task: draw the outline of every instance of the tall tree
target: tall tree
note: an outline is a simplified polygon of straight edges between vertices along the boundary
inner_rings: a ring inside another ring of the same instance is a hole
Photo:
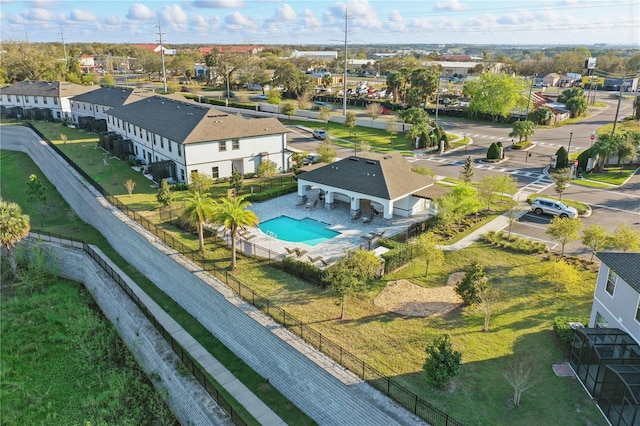
[[[605,227],[601,225],[591,225],[583,230],[583,235],[581,240],[582,244],[586,246],[592,251],[590,260],[593,262],[594,252],[598,251],[606,247],[609,241],[609,237],[607,231]]]
[[[346,297],[355,295],[363,291],[367,281],[373,278],[381,264],[380,260],[376,257],[374,253],[363,249],[357,249],[348,256],[343,257],[326,269],[325,281],[329,283],[331,291],[338,297],[340,306],[340,319],[344,318],[344,309]]]
[[[554,188],[555,192],[559,195],[559,200],[561,200],[563,192],[565,192],[569,185],[571,173],[571,169],[567,168],[559,169],[549,174],[553,181],[555,185]]]
[[[199,242],[199,249],[202,254],[204,251],[204,224],[213,217],[215,202],[211,199],[209,194],[202,194],[194,190],[189,196],[185,197],[185,207],[183,213],[183,219],[190,224],[197,227]]]
[[[485,332],[489,332],[489,327],[490,319],[496,307],[497,303],[499,299],[499,295],[497,291],[488,283],[487,285],[479,287],[477,294],[478,300],[477,307],[483,315],[484,319],[482,331]]]
[[[600,134],[597,136],[597,140],[590,149],[592,153],[602,158],[598,162],[598,170],[602,171],[609,161],[609,157],[617,152],[618,146],[624,137],[619,133],[613,134],[606,133],[608,134]]]
[[[488,277],[480,263],[474,262],[466,273],[461,281],[456,286],[454,290],[463,300],[465,304],[470,306],[475,305],[480,302],[479,295],[480,290],[488,286]]]
[[[464,90],[466,95],[471,97],[471,101],[469,107],[469,111],[474,114],[488,114],[496,121],[500,118],[505,118],[510,116],[514,108],[519,107],[526,107],[526,99],[520,94],[527,89],[523,80],[506,74],[499,74],[488,72],[479,76],[478,79],[467,82]]]
[[[30,228],[30,224],[29,215],[23,214],[19,205],[15,203],[5,201],[0,199],[0,246],[6,250],[7,255],[13,275],[17,276],[18,271],[17,266],[17,261],[15,257],[14,248],[17,243],[28,236]]]
[[[210,190],[214,183],[213,178],[210,176],[201,172],[192,172],[190,175],[190,188],[202,195]]]
[[[221,199],[215,206],[213,213],[211,217],[214,222],[223,226],[230,232],[231,238],[231,248],[232,254],[231,269],[236,269],[236,240],[239,229],[244,229],[257,226],[259,222],[257,215],[252,211],[247,208],[252,205],[249,201],[245,200],[246,196],[241,197],[226,197]]]
[[[564,256],[565,245],[570,242],[578,240],[580,236],[579,234],[583,224],[579,218],[562,218],[558,216],[553,218],[545,233],[561,244],[561,256]]]
[[[531,121],[526,120],[524,121],[516,121],[513,125],[513,130],[509,133],[508,137],[518,137],[518,142],[521,142],[523,139],[528,140],[535,132],[535,124]]]
[[[331,163],[336,160],[337,153],[336,149],[334,145],[331,141],[327,139],[319,146],[317,151],[320,156],[319,162],[327,163]]]
[[[626,251],[640,251],[640,231],[631,227],[625,223],[620,223],[611,234],[607,245],[615,250]]]
[[[305,91],[314,89],[312,79],[306,75],[297,67],[293,63],[282,61],[277,64],[274,72],[272,81],[275,86],[279,86],[283,88],[283,92],[287,93],[288,97],[292,98]]]
[[[389,117],[387,121],[386,126],[385,128],[390,137],[390,143],[393,144],[394,139],[398,133],[397,122],[395,118],[391,117]]]
[[[156,197],[157,201],[161,204],[162,207],[166,207],[170,206],[173,202],[173,194],[170,186],[166,178],[161,180]]]
[[[28,201],[35,203],[42,225],[44,219],[43,215],[47,200],[47,194],[46,189],[43,183],[39,180],[35,174],[31,174],[27,183],[27,188],[26,192]]]
[[[468,156],[465,161],[460,171],[460,177],[465,184],[469,185],[473,181],[474,173],[475,173],[474,168],[473,162],[471,156]]]
[[[422,233],[411,245],[411,246],[417,255],[422,257],[425,262],[425,278],[428,274],[430,266],[438,267],[444,262],[444,255],[442,249],[439,248],[437,244],[437,239],[433,233]]]

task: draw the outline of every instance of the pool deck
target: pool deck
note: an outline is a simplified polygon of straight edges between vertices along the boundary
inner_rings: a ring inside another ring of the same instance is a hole
[[[259,246],[277,253],[283,257],[287,255],[285,247],[290,249],[298,248],[307,252],[300,259],[306,261],[310,260],[306,256],[314,258],[320,256],[329,263],[343,256],[345,252],[369,244],[368,240],[362,237],[371,237],[370,232],[383,233],[385,238],[405,231],[411,223],[422,221],[429,217],[428,212],[408,218],[396,216],[388,223],[381,215],[375,216],[371,223],[365,224],[362,219],[351,221],[350,207],[347,203],[337,202],[335,208],[327,209],[320,203],[316,209],[308,209],[303,206],[296,207],[297,197],[296,192],[271,200],[253,204],[251,208],[262,222],[284,215],[297,219],[309,218],[323,222],[328,223],[327,228],[341,233],[340,235],[313,246],[302,243],[295,243],[276,239],[265,234],[258,228],[249,228],[249,233],[254,236],[249,241]],[[317,200],[317,190],[312,190],[307,193],[310,200]]]

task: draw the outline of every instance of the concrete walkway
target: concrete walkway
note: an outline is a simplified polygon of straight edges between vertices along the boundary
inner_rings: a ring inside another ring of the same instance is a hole
[[[322,425],[366,425],[425,424],[421,420],[411,414],[283,329],[249,305],[237,299],[227,287],[210,276],[179,266],[183,259],[108,203],[99,193],[84,184],[83,179],[28,128],[15,126],[0,126],[2,148],[26,152],[83,220],[95,227],[121,256],[197,319],[224,344],[314,420]],[[304,348],[304,354],[297,348]]]

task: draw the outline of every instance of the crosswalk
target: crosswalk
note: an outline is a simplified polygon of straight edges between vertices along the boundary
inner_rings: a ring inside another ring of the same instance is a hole
[[[510,169],[497,165],[480,163],[478,164],[474,164],[474,168],[477,169],[487,170],[499,173],[521,176],[534,179],[534,180],[518,190],[517,199],[521,200],[525,200],[529,195],[539,193],[553,185],[553,181],[543,173],[538,173],[517,169]],[[423,156],[405,158],[411,163],[422,160],[425,160],[437,163],[451,165],[463,165],[465,161],[459,160],[450,160],[443,158]]]

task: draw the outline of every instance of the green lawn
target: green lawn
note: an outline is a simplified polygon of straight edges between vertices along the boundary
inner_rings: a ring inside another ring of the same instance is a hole
[[[550,368],[551,363],[563,361],[563,355],[556,345],[551,328],[555,315],[589,316],[595,278],[594,271],[582,271],[583,279],[579,285],[563,289],[554,304],[552,285],[545,280],[543,272],[544,259],[537,256],[516,254],[478,243],[469,248],[445,254],[446,261],[441,268],[430,267],[430,276],[424,277],[425,264],[419,258],[401,270],[370,283],[366,293],[347,299],[344,319],[338,321],[339,309],[331,293],[268,266],[264,262],[240,256],[237,277],[302,321],[371,365],[468,425],[507,424],[519,425],[546,424],[552,417],[554,423],[566,425],[603,424],[602,418],[577,381],[573,379],[555,377]],[[420,287],[434,288],[443,286],[451,273],[465,270],[474,260],[484,264],[493,286],[500,291],[501,299],[491,323],[491,333],[481,333],[482,318],[469,308],[458,309],[446,315],[425,318],[404,316],[388,312],[375,305],[375,298],[390,280],[405,279]],[[423,380],[422,367],[425,356],[424,349],[429,339],[444,332],[451,333],[454,347],[463,353],[462,373],[455,379],[456,390],[451,393],[435,391]],[[501,365],[515,350],[536,350],[539,354],[539,362],[535,374],[544,380],[522,396],[523,408],[509,408],[510,389],[501,375]],[[207,243],[208,257],[221,268],[229,264],[229,252],[218,240],[210,239]],[[194,248],[196,242],[194,236],[186,236]],[[175,235],[185,235],[174,229]],[[129,197],[122,197],[124,203]]]
[[[632,176],[636,169],[635,167],[626,166],[624,167],[606,167],[603,172],[593,172],[582,176],[589,181],[594,181],[605,184],[618,186],[623,184],[628,178]],[[583,180],[574,180],[572,183],[583,184]]]
[[[19,203],[25,212],[32,217],[31,227],[43,230],[97,245],[115,263],[217,359],[274,411],[289,424],[311,425],[315,423],[256,373],[212,335],[194,318],[124,260],[94,228],[81,221],[29,157],[24,153],[0,150],[0,189],[3,199]],[[32,172],[37,175],[47,189],[47,206],[44,214],[39,214],[36,205],[27,201],[24,186]],[[257,424],[239,404],[233,400],[219,384],[216,388],[226,397],[236,411],[244,414],[242,418],[250,424]],[[184,241],[185,245],[197,248],[197,237],[168,227],[168,231]],[[228,265],[229,251],[219,250],[219,257],[224,259],[224,266]],[[128,200],[129,196],[123,196],[122,200]]]

